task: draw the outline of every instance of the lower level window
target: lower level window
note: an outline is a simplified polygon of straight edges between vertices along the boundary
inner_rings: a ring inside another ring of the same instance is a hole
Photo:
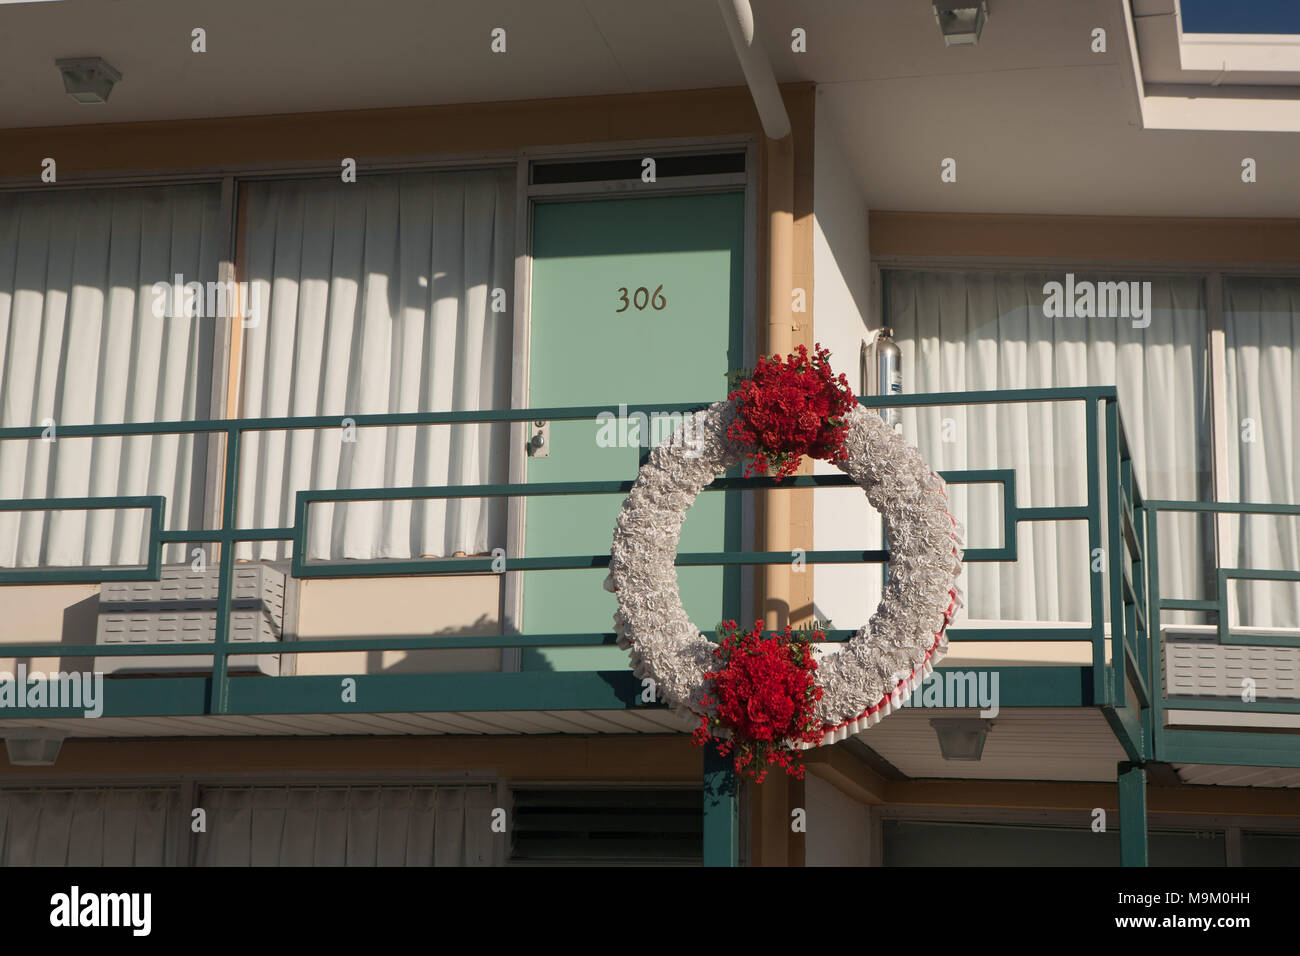
[[[197,837],[195,864],[203,866],[481,866],[493,864],[492,810],[498,801],[492,786],[290,786],[282,787],[205,787],[200,790],[199,804],[207,811],[207,831]]]
[[[932,821],[884,820],[882,829],[884,866],[1119,866],[1120,860],[1119,831],[1113,827],[1102,833],[1095,833],[1088,826],[1070,827]],[[1153,866],[1226,866],[1226,833],[1221,830],[1152,830],[1148,834],[1149,863]]]
[[[39,866],[114,867],[171,865],[175,861],[179,838],[177,827],[181,811],[178,787],[136,788],[105,787],[101,788],[0,788],[0,866]]]
[[[183,799],[180,786],[144,787],[0,788],[0,866],[343,866],[482,866],[497,863],[500,834],[493,831],[493,810],[500,801],[494,785],[374,785],[198,786],[196,797]],[[204,831],[192,833],[193,809],[204,810]]]

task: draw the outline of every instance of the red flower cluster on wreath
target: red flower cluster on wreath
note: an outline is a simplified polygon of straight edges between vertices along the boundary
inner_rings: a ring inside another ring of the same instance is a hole
[[[757,621],[751,631],[740,632],[735,621],[724,621],[718,630],[722,639],[714,654],[721,666],[706,677],[714,692],[699,701],[700,705],[716,712],[704,714],[691,739],[698,746],[716,739],[719,753],[733,756],[734,769],[761,783],[772,766],[781,766],[791,777],[804,778],[804,768],[797,742],[818,743],[824,734],[821,722],[815,715],[815,706],[824,693],[816,682],[817,667],[811,642],[823,639],[823,631],[794,634],[788,624],[783,631],[764,638],[763,621]],[[721,727],[730,733],[717,733]]]
[[[802,344],[784,360],[779,356],[762,356],[753,375],[743,380],[727,397],[737,402],[737,414],[726,435],[751,447],[745,475],[775,471],[778,480],[796,471],[803,456],[834,461],[848,460],[844,440],[848,432],[847,415],[857,402],[845,375],[831,372],[828,351],[817,344],[811,357]]]

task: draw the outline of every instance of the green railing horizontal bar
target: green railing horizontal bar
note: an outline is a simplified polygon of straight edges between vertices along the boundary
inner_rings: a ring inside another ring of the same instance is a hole
[[[1264,569],[1220,568],[1217,573],[1225,579],[1242,580],[1283,581],[1295,581],[1300,582],[1300,571],[1274,569],[1270,570]]]
[[[165,507],[165,498],[161,496],[99,496],[95,497],[37,498],[0,500],[0,512],[39,510],[53,511],[66,510],[82,511],[87,510],[108,510],[112,509],[133,510]]]
[[[1164,703],[1165,709],[1176,709],[1257,713],[1278,713],[1289,714],[1300,713],[1300,700],[1257,700],[1249,702],[1242,701],[1239,696],[1220,698],[1208,697],[1166,697]]]
[[[38,568],[0,569],[0,586],[14,584],[36,584],[95,583],[137,581],[158,581],[159,575],[146,567],[116,568],[87,568],[53,566]]]
[[[1087,520],[1090,515],[1090,509],[1086,506],[1038,506],[1034,507],[1017,507],[1016,512],[1016,521],[1048,521]]]
[[[1208,611],[1221,611],[1219,601],[1204,599],[1177,599],[1165,598],[1160,600],[1158,605],[1161,610]]]
[[[1175,500],[1147,500],[1144,504],[1147,509],[1155,511],[1204,512],[1212,513],[1241,514],[1300,515],[1300,504],[1239,503],[1225,502],[1210,502]]]
[[[664,709],[662,704],[641,703],[642,683],[629,669],[613,671],[550,671],[356,675],[355,702],[340,701],[340,676],[240,677],[230,679],[230,714],[331,714],[460,711],[599,710]]]
[[[409,412],[196,420],[188,421],[56,425],[56,438],[104,437],[173,434],[222,433],[281,430],[339,428],[346,418],[354,427],[384,427],[594,419],[608,415],[660,415],[683,414],[709,407],[712,401],[628,405],[615,402],[598,405],[517,409],[499,409],[435,412]],[[1108,386],[1062,388],[994,390],[975,393],[967,392],[924,393],[882,396],[858,396],[858,401],[866,408],[924,407],[1116,399],[1116,388]],[[42,439],[47,431],[44,425],[0,427],[0,441]]]
[[[950,641],[963,642],[1020,642],[1024,641],[1061,642],[1090,642],[1099,637],[1099,631],[1094,631],[1091,627],[1067,626],[1058,628],[1046,627],[1024,628],[948,628],[945,633]]]
[[[641,702],[642,684],[629,670],[556,672],[552,671],[333,675],[285,677],[243,676],[231,677],[228,715],[323,714],[373,713],[663,709],[663,705]],[[998,671],[998,703],[1000,707],[1068,707],[1093,706],[1091,667],[1046,666],[1011,668],[937,668],[940,679],[950,672],[966,675]],[[103,695],[103,717],[200,716],[206,713],[209,677],[109,679]],[[34,721],[85,716],[82,710],[42,708],[37,714],[30,708],[0,708],[0,719],[30,718]],[[345,676],[355,681],[355,701],[341,700],[341,681]],[[131,684],[129,695],[116,692],[111,685],[126,681]]]
[[[574,634],[455,636],[387,636],[230,643],[226,645],[228,656],[241,656],[251,654],[309,653],[355,651],[538,647],[575,647],[616,645],[616,634],[608,633]],[[96,657],[157,656],[212,656],[212,642],[187,642],[183,644],[159,644],[155,643],[86,645],[46,644],[37,643],[0,645],[0,653],[10,656]]]
[[[611,557],[607,554],[542,557],[503,558],[501,570],[492,567],[498,559],[489,557],[384,561],[361,561],[350,563],[305,562],[297,567],[295,576],[300,578],[394,576],[428,573],[501,573],[507,571],[571,570],[608,568]],[[788,552],[703,552],[677,554],[676,566],[749,566],[791,564],[793,555]],[[889,560],[888,551],[807,551],[800,557],[807,563],[883,563]]]
[[[186,543],[209,542],[244,542],[278,540],[292,540],[294,536],[294,528],[272,528],[236,529],[226,530],[182,530],[164,531],[159,534],[159,540],[165,543],[179,542]]]
[[[1096,702],[1093,692],[1093,670],[1092,666],[1032,665],[1028,666],[1000,667],[979,666],[961,667],[939,666],[932,673],[946,677],[950,673],[958,675],[978,675],[985,672],[998,674],[998,703],[1000,707],[1092,707]],[[922,708],[933,711],[939,717],[939,708]]]
[[[1161,762],[1180,763],[1204,763],[1225,765],[1300,768],[1300,749],[1294,734],[1261,732],[1196,730],[1163,728],[1159,734],[1157,757]]]
[[[591,480],[524,483],[505,483],[473,485],[390,487],[382,488],[302,490],[297,493],[297,500],[308,504],[403,500],[508,497],[531,497],[628,493],[634,485],[634,480]],[[847,475],[805,475],[788,478],[779,483],[770,478],[719,478],[702,490],[706,492],[763,489],[850,486],[855,484]]]
[[[599,633],[559,633],[512,635],[467,635],[453,636],[417,635],[329,638],[267,642],[243,642],[226,644],[229,655],[261,653],[307,653],[370,650],[601,646],[617,644],[614,632]],[[212,654],[211,643],[157,644],[69,644],[32,642],[21,644],[0,644],[0,654],[9,657],[32,656],[70,657],[103,656],[199,656]],[[1096,636],[1090,629],[1081,627],[1011,629],[949,628],[945,633],[949,640],[959,642],[1090,641]],[[843,643],[857,632],[850,629],[823,630],[824,639],[817,643]],[[700,634],[710,639],[716,638],[717,630],[703,629]]]
[[[1084,386],[1076,387],[1013,389],[968,392],[924,393],[858,396],[858,400],[864,407],[873,408],[960,406],[995,404],[1109,400],[1117,400],[1117,388],[1113,386]]]
[[[353,651],[469,649],[488,649],[495,648],[616,646],[617,640],[615,632],[593,633],[500,634],[447,636],[427,635],[386,635],[367,637],[316,638],[301,640],[227,643],[227,655],[323,653]],[[187,642],[183,644],[140,643],[136,644],[86,644],[32,643],[0,645],[0,654],[9,657],[37,656],[51,657],[204,656],[212,656],[212,642]],[[826,630],[820,643],[842,643],[857,632],[850,630]],[[701,630],[701,634],[712,641],[717,637],[717,630]]]
[[[392,674],[282,677],[238,676],[230,678],[230,705],[225,713],[233,715],[320,714],[469,711],[582,710],[662,710],[664,705],[641,702],[642,683],[629,671]],[[102,717],[143,717],[202,716],[208,712],[211,677],[111,678],[105,681]],[[0,719],[31,718],[34,722],[62,718],[85,718],[82,708],[0,708]],[[356,702],[342,702],[340,688],[344,676],[356,681]],[[121,693],[113,684],[130,683],[129,693]]]
[[[1219,645],[1236,646],[1300,647],[1300,633],[1288,635],[1272,634],[1245,634],[1229,630],[1227,634],[1221,634],[1219,638]]]
[[[625,494],[631,491],[635,480],[594,480],[468,485],[395,487],[352,489],[317,489],[298,491],[298,500],[311,504],[326,503],[428,499],[561,496],[568,495]],[[706,492],[746,490],[794,489],[824,487],[857,487],[852,478],[842,474],[794,475],[778,481],[770,477],[719,477],[702,490]],[[1005,474],[999,470],[955,471],[938,472],[945,482],[956,484],[994,483],[1004,479]],[[1056,517],[1052,512],[1062,512],[1061,518],[1086,518],[1087,508],[1020,509],[1021,513],[1034,512],[1036,521]],[[278,532],[292,529],[265,529]]]
[[[211,682],[210,675],[183,677],[105,678],[102,697],[103,717],[143,717],[198,716],[206,713]],[[36,723],[46,719],[85,717],[84,710],[80,708],[56,708],[0,707],[0,719],[31,718]]]

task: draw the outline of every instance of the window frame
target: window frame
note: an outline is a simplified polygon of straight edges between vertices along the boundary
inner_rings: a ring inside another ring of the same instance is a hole
[[[533,145],[495,150],[358,158],[358,175],[515,166],[515,218],[512,326],[511,409],[527,408],[530,337],[532,208],[536,202],[621,195],[668,195],[739,187],[745,194],[744,353],[752,363],[757,354],[759,178],[758,135],[752,132],[719,135]],[[220,183],[222,235],[218,244],[217,280],[238,282],[246,213],[240,184],[257,181],[331,177],[340,174],[340,159],[262,163],[233,163],[182,170],[138,170],[65,174],[56,184],[38,185],[29,177],[0,177],[0,202],[8,192],[213,183]],[[655,182],[597,181],[533,186],[530,173],[534,161],[593,160],[640,154],[660,156],[701,154],[737,150],[745,152],[744,173],[672,177]],[[232,367],[240,354],[237,317],[214,333],[209,411],[231,419],[242,380]],[[202,484],[203,531],[221,527],[225,457],[225,437],[213,433],[206,448]],[[523,589],[522,572],[506,571],[501,609],[503,633],[517,633],[522,619]],[[511,428],[508,482],[521,484],[526,480],[528,423],[518,422]],[[523,553],[525,500],[511,497],[507,507],[507,553]],[[753,507],[746,506],[742,523],[742,548],[754,548]],[[516,648],[502,648],[502,671],[518,671],[522,652]],[[753,568],[742,573],[741,602],[752,605],[754,589]],[[219,544],[203,544],[205,558],[211,565],[219,560]],[[744,492],[747,506],[754,493]]]
[[[905,804],[869,806],[871,867],[883,867],[883,824],[885,820],[916,822],[985,824],[1011,826],[1044,826],[1076,829],[1091,825],[1091,813],[1083,810],[1028,809],[969,806],[937,807]],[[1243,832],[1300,834],[1300,819],[1276,816],[1266,817],[1230,814],[1150,812],[1147,819],[1148,830],[1197,832],[1202,831],[1223,832],[1225,841],[1225,868],[1243,866]]]
[[[886,318],[884,272],[894,270],[942,272],[1019,272],[1023,271],[1113,273],[1118,276],[1169,275],[1200,278],[1204,286],[1206,309],[1206,376],[1210,421],[1210,465],[1212,501],[1229,503],[1230,432],[1227,419],[1226,316],[1223,291],[1224,278],[1237,277],[1283,278],[1300,279],[1300,264],[1161,260],[960,256],[872,255],[870,264],[873,313],[869,333],[882,327]],[[1230,567],[1227,545],[1231,515],[1220,513],[1212,523],[1214,533],[1212,552],[1218,567]]]
[[[197,834],[191,829],[192,810],[198,808],[199,792],[205,788],[224,787],[255,788],[326,786],[382,787],[427,786],[490,786],[495,788],[499,807],[509,807],[509,791],[503,778],[496,773],[483,771],[443,772],[407,771],[365,772],[341,771],[264,771],[188,773],[124,773],[107,780],[103,777],[83,774],[53,773],[37,779],[10,773],[0,773],[0,790],[49,790],[152,789],[177,791],[178,817],[173,823],[172,851],[165,867],[197,868]],[[504,866],[508,853],[503,841],[495,841],[493,866]]]

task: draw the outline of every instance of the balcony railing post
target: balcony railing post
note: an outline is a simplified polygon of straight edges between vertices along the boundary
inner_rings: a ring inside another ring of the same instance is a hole
[[[229,708],[229,683],[227,650],[231,613],[231,596],[235,555],[235,540],[237,517],[237,497],[241,431],[236,423],[226,428],[227,442],[223,496],[220,561],[218,574],[217,609],[213,645],[213,664],[209,694],[209,712],[216,714],[227,713]]]
[[[1089,590],[1093,653],[1093,685],[1094,699],[1100,702],[1107,699],[1106,677],[1104,617],[1104,575],[1093,570],[1094,559],[1102,547],[1101,490],[1098,397],[1092,396],[1085,400],[1086,478],[1087,485]]]
[[[705,866],[725,867],[739,865],[738,787],[732,761],[718,753],[715,744],[711,743],[705,747],[703,761],[703,836],[702,861]]]
[[[1121,865],[1127,867],[1148,867],[1148,851],[1146,773],[1145,764],[1123,762],[1118,765],[1117,777],[1119,804]]]

